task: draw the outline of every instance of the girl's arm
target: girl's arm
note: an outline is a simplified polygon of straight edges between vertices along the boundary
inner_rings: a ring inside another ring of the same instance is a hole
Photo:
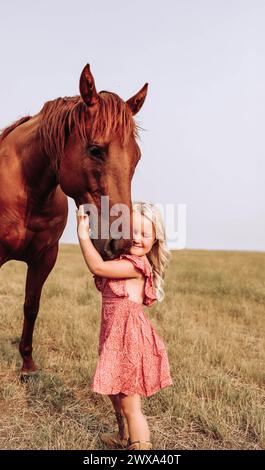
[[[84,213],[84,209],[81,205],[80,208],[77,212],[77,231],[79,242],[84,259],[91,273],[100,277],[113,278],[131,278],[142,277],[141,272],[136,269],[130,261],[124,260],[104,261],[91,242],[89,235],[89,219],[88,215]]]

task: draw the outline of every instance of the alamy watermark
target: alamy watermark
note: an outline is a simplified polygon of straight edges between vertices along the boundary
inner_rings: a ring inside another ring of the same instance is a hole
[[[87,203],[83,204],[84,210],[89,216],[91,233],[90,238],[95,239],[99,239],[99,229],[101,239],[109,239],[109,237],[116,239],[130,239],[130,212],[129,207],[125,204],[118,203],[113,205],[110,210],[109,203],[109,196],[101,196],[101,205],[100,216],[96,205]],[[186,204],[166,203],[150,203],[146,202],[147,209],[153,206],[154,210],[149,210],[148,214],[151,215],[156,227],[161,226],[160,222],[161,218],[164,226],[167,246],[170,250],[178,250],[186,248],[187,230],[187,213]],[[156,238],[162,238],[164,235],[157,230]],[[113,222],[109,223],[109,217],[114,218]]]

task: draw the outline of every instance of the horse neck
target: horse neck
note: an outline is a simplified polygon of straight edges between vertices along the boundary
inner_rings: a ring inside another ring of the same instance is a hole
[[[51,166],[49,157],[44,154],[40,144],[40,139],[38,134],[39,122],[39,115],[36,115],[17,129],[16,143],[16,148],[20,158],[23,175],[23,179],[32,191],[36,191],[38,195],[38,199],[42,200],[49,196],[49,195],[58,184],[58,180]]]

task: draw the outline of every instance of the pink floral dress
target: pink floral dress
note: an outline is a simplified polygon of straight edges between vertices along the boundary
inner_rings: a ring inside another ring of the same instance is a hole
[[[156,292],[153,283],[152,269],[147,257],[127,254],[123,254],[117,260],[124,258],[130,260],[139,271],[145,276],[144,299],[143,304],[138,303],[130,299],[126,290],[126,279],[105,278],[94,276],[95,285],[102,294],[101,325],[99,340],[99,358],[93,378],[91,387],[92,391],[106,395],[122,393],[129,395],[137,393],[144,396],[152,395],[161,389],[172,384],[167,354],[164,344],[145,315],[143,309],[143,305],[150,306],[156,301]]]

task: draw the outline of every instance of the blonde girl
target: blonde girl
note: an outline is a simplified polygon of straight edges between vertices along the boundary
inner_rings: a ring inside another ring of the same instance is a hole
[[[84,259],[89,269],[94,276],[95,285],[102,295],[101,322],[99,341],[99,359],[93,376],[91,389],[95,392],[109,397],[114,408],[118,426],[118,432],[101,434],[101,440],[110,447],[129,449],[152,449],[149,426],[141,408],[141,396],[151,396],[163,388],[173,384],[165,345],[144,313],[144,306],[150,306],[156,301],[162,301],[164,297],[164,277],[169,258],[169,252],[166,247],[165,231],[161,214],[154,204],[146,202],[134,202],[133,207],[133,242],[130,251],[111,261],[104,261],[91,242],[89,235],[89,218],[84,212],[84,207],[80,206],[77,216],[77,231],[80,245]]]

